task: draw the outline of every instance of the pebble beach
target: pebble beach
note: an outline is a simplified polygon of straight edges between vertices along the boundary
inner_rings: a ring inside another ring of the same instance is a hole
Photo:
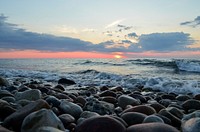
[[[200,113],[200,94],[193,95],[189,93],[184,95],[182,94],[168,93],[158,90],[154,90],[150,88],[146,88],[142,85],[136,86],[132,89],[125,89],[122,87],[117,86],[113,87],[105,86],[77,86],[76,81],[65,78],[60,78],[57,83],[51,84],[42,82],[30,78],[28,82],[21,78],[15,78],[11,83],[5,77],[0,77],[0,119],[1,123],[0,130],[2,132],[79,132],[161,132],[176,132],[180,131],[187,132],[195,132],[199,131]]]

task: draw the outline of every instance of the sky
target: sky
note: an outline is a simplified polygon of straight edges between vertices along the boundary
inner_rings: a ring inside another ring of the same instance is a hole
[[[141,57],[146,58],[200,58],[200,0],[113,0],[55,0],[0,0],[0,58],[137,58]]]

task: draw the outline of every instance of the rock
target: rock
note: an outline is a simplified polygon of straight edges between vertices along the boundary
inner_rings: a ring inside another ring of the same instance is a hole
[[[154,103],[149,105],[154,108],[156,110],[157,114],[161,109],[165,109],[166,107],[158,103]]]
[[[20,131],[21,125],[25,117],[31,113],[39,110],[43,108],[45,108],[49,109],[50,107],[46,101],[39,99],[41,100],[38,100],[23,107],[10,115],[4,120],[3,125],[4,126],[7,128],[11,128],[10,127],[14,130],[16,131]]]
[[[169,99],[162,99],[158,102],[161,104],[166,107],[167,107],[173,102]]]
[[[158,113],[170,119],[172,124],[174,127],[178,127],[178,129],[181,125],[181,120],[166,110],[164,109],[163,109]]]
[[[53,96],[49,96],[44,100],[46,100],[48,104],[53,106],[54,107],[59,107],[60,103],[61,103],[60,100]]]
[[[0,121],[5,119],[5,118],[16,111],[14,108],[12,108],[8,102],[1,99],[0,100]]]
[[[150,123],[157,122],[164,123],[163,119],[158,116],[154,115],[150,115],[146,117],[143,121],[143,123]]]
[[[139,106],[135,106],[131,108],[126,109],[121,113],[132,112],[137,112],[142,113],[147,115],[151,115],[156,113],[155,109],[150,106],[144,105],[137,105]]]
[[[105,91],[109,89],[107,86],[102,86],[101,88],[100,86],[100,91]]]
[[[41,110],[34,112],[25,117],[25,119],[23,121],[21,129],[21,132],[36,132],[40,126],[41,127],[46,126],[51,127],[58,128],[56,129],[62,130],[64,131],[65,129],[62,123],[58,117],[50,110],[45,109],[41,109]]]
[[[153,114],[159,117],[163,120],[165,124],[167,124],[171,125],[172,124],[170,119],[162,115],[157,113],[158,114]]]
[[[167,107],[166,110],[168,111],[172,114],[180,119],[182,119],[184,114],[182,111],[175,107]]]
[[[98,113],[89,111],[84,111],[80,116],[80,117],[77,122],[77,124],[78,124],[88,118],[96,116],[100,116]]]
[[[194,97],[195,100],[200,100],[200,94],[196,94]]]
[[[37,132],[69,132],[69,130],[67,130],[63,131],[53,127],[47,126],[42,126],[44,127],[39,127],[37,130]]]
[[[161,95],[162,100],[163,99],[166,99],[175,100],[176,98],[174,95],[170,94],[165,94]]]
[[[179,132],[177,129],[169,125],[162,123],[143,123],[145,124],[141,124],[133,125],[129,127],[128,127],[126,132]]]
[[[66,100],[61,100],[61,103],[59,107],[65,114],[69,114],[73,116],[74,118],[78,119],[80,115],[83,111],[81,107],[78,105],[74,103],[70,102]]]
[[[192,118],[188,120],[183,123],[182,122],[181,130],[182,128],[182,132],[199,132],[200,128],[200,118],[198,117],[194,118]]]
[[[176,98],[176,100],[181,101],[185,101],[191,99],[191,97],[187,95],[178,95]]]
[[[1,99],[6,101],[10,103],[15,103],[15,101],[16,101],[14,97],[8,96],[2,98]]]
[[[117,96],[115,92],[108,90],[104,91],[98,95],[101,97],[109,96],[116,97]]]
[[[84,109],[90,111],[95,112],[101,115],[110,114],[114,113],[114,106],[113,104],[102,101],[98,101],[97,99],[93,98],[89,98],[88,101],[85,106]]]
[[[118,102],[117,99],[111,96],[105,96],[107,97],[102,97],[101,100],[112,104],[116,104]]]
[[[132,94],[128,95],[136,99],[140,100],[140,102],[145,103],[147,102],[146,98],[141,95],[137,94]]]
[[[200,101],[194,99],[190,99],[188,100],[184,102],[183,101],[182,107],[187,111],[190,109],[200,110]]]
[[[76,121],[74,117],[69,114],[63,114],[59,116],[59,118],[62,122],[65,128],[66,128],[71,124],[69,123],[74,123]]]
[[[198,110],[194,112],[183,116],[182,121],[183,122],[184,122],[192,118],[198,118],[196,117],[200,118],[200,110]]]
[[[121,95],[118,99],[118,103],[120,107],[122,107],[124,110],[128,104],[129,105],[135,106],[140,104],[140,100],[139,102],[138,100],[126,95]]]
[[[54,89],[61,90],[61,91],[65,91],[65,89],[63,85],[61,84],[59,84],[55,86]]]
[[[92,117],[85,120],[76,126],[75,131],[76,132],[125,132],[126,130],[125,126],[122,123],[115,119],[111,117],[107,116],[94,116],[96,117]]]
[[[9,92],[10,91],[4,90],[0,90],[0,98],[7,97],[14,97],[14,95]]]
[[[72,80],[71,80],[64,78],[62,78],[58,80],[58,84],[62,84],[71,85],[77,84]]]
[[[40,91],[36,89],[30,89],[32,90],[27,90],[23,92],[19,92],[15,93],[15,99],[18,100],[24,99],[28,100],[33,101],[40,99],[41,99],[42,96]]]
[[[79,103],[83,106],[85,106],[86,102],[87,102],[85,98],[81,96],[78,96],[75,100],[76,103]]]
[[[123,114],[122,113],[121,117],[128,125],[129,126],[136,124],[139,124],[143,122],[143,120],[148,116],[146,115],[141,113],[135,112],[128,112]]]
[[[14,132],[12,131],[7,129],[2,126],[0,126],[0,132]]]
[[[4,78],[2,77],[0,77],[0,86],[9,86],[9,82]]]

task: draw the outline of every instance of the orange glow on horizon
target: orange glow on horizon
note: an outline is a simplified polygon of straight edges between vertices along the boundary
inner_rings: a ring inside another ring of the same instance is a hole
[[[121,59],[123,57],[120,55],[115,55],[113,56],[117,59]]]

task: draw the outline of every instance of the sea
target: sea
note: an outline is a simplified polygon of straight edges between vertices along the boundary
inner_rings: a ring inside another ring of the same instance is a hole
[[[0,76],[7,78],[11,83],[13,79],[19,78],[36,79],[48,83],[56,83],[61,78],[66,78],[71,79],[75,81],[77,86],[94,86],[98,87],[105,86],[113,87],[120,86],[126,89],[133,89],[139,86],[143,86],[147,88],[151,88],[155,90],[160,90],[164,92],[170,93],[183,94],[196,94],[200,93],[200,59],[144,59],[138,58],[130,59],[70,59],[66,58],[64,59],[0,59]]]

